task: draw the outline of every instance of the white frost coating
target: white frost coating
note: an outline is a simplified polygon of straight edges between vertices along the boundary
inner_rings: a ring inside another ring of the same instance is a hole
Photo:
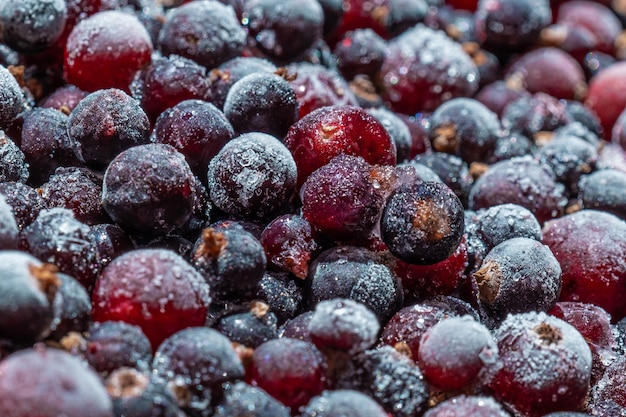
[[[350,299],[334,299],[318,302],[309,324],[309,332],[313,340],[320,340],[324,347],[332,347],[345,350],[352,355],[366,350],[376,342],[378,333],[380,329],[380,324],[375,314],[363,304]]]
[[[217,155],[210,162],[208,172],[208,187],[210,198],[216,206],[228,213],[249,215],[262,217],[273,212],[282,206],[289,197],[295,186],[297,177],[297,171],[295,162],[289,150],[279,140],[268,134],[255,132],[241,135],[227,143]]]

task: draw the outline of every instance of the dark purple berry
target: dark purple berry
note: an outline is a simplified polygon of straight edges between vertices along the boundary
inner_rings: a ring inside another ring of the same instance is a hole
[[[441,183],[430,183],[426,182],[400,188],[392,193],[387,202],[381,218],[381,237],[393,255],[406,262],[418,264],[431,264],[444,260],[454,253],[461,241],[464,230],[464,210],[460,201],[450,188]]]

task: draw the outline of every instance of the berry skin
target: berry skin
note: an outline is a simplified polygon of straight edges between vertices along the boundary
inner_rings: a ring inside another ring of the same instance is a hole
[[[560,319],[541,313],[512,314],[499,326],[494,335],[497,340],[501,367],[494,375],[489,384],[496,398],[514,410],[518,414],[531,417],[539,417],[553,411],[579,411],[589,391],[592,358],[590,350],[585,340],[575,328]]]
[[[445,318],[427,330],[422,337],[418,352],[417,363],[429,383],[442,390],[451,391],[461,389],[477,382],[496,366],[498,354],[498,350],[490,332],[484,325],[473,320],[471,316]]]
[[[340,389],[338,390],[329,390],[324,392],[319,396],[315,397],[303,408],[302,417],[384,417],[388,415],[378,403],[368,396],[358,391],[346,389]]]
[[[585,99],[584,104],[598,116],[606,136],[609,137],[614,125],[620,114],[626,107],[626,99],[619,93],[626,85],[626,76],[624,76],[624,69],[626,69],[626,63],[622,62],[618,62],[602,69],[590,80],[588,93]]]
[[[387,53],[376,81],[381,85],[383,99],[398,113],[411,114],[421,111],[433,111],[443,102],[452,98],[470,96],[477,91],[479,84],[478,70],[470,58],[459,45],[442,33],[419,24],[404,32],[389,42]]]
[[[152,364],[153,373],[157,378],[165,383],[175,387],[181,393],[183,409],[190,415],[203,415],[197,413],[207,406],[213,397],[220,392],[222,383],[240,380],[244,377],[244,369],[240,359],[228,338],[214,329],[206,327],[189,327],[173,334],[162,342],[155,354]]]
[[[248,75],[235,82],[229,90],[223,106],[225,116],[231,123],[237,134],[249,132],[263,132],[282,139],[292,124],[298,120],[299,109],[296,94],[290,83],[282,77],[271,73],[261,72]]]
[[[48,417],[84,417],[87,409],[91,417],[113,417],[112,404],[101,380],[94,371],[84,366],[82,362],[65,351],[39,346],[25,349],[11,355],[0,363],[0,414],[7,417],[31,417],[35,416]]]
[[[623,283],[626,278],[626,265],[620,260],[626,244],[624,238],[626,231],[626,223],[617,217],[606,212],[586,209],[553,220],[544,224],[543,242],[549,247],[561,266],[562,270],[562,288],[560,301],[577,301],[595,304],[608,312],[614,322],[626,316],[625,305],[619,301],[624,287]]]
[[[423,417],[466,417],[470,416],[475,417],[512,417],[509,413],[505,411],[504,407],[491,397],[481,396],[472,396],[460,395],[444,401],[426,412]]]
[[[251,132],[240,135],[226,143],[208,165],[208,190],[211,201],[219,208],[230,215],[246,217],[252,219],[262,219],[272,215],[284,207],[295,190],[297,175],[296,162],[284,144],[274,137],[266,133],[258,132]]]
[[[147,144],[132,147],[122,152],[113,159],[106,169],[103,180],[102,203],[106,211],[115,222],[130,232],[150,236],[173,231],[182,227],[192,214],[196,200],[195,189],[198,183],[183,155],[170,145],[162,144]]]
[[[137,70],[150,63],[153,46],[149,34],[141,22],[133,15],[116,10],[110,10],[97,13],[81,21],[74,27],[69,36],[65,47],[64,66],[64,74],[65,80],[83,90],[91,92],[101,89],[114,88],[129,92],[129,86]]]
[[[309,332],[312,342],[322,351],[330,349],[335,349],[347,352],[351,356],[370,348],[376,341],[380,327],[378,319],[365,305],[350,299],[333,299],[321,301],[316,305],[313,315],[309,323]]]
[[[79,102],[70,114],[67,124],[68,134],[76,155],[80,161],[97,170],[104,170],[113,158],[124,150],[136,145],[149,143],[150,125],[148,118],[138,102],[123,91],[118,89],[104,89],[92,93]]]
[[[67,6],[63,0],[58,0],[47,2],[43,2],[36,0],[26,0],[18,2],[4,2],[0,8],[0,14],[3,24],[3,42],[16,51],[24,53],[31,53],[43,50],[53,45],[62,34],[67,18]]]
[[[562,215],[567,201],[564,195],[565,190],[563,185],[557,182],[554,173],[548,168],[542,165],[530,156],[513,158],[493,164],[485,173],[478,178],[471,189],[468,199],[468,208],[473,210],[486,209],[495,205],[511,203],[519,205],[530,210],[541,224],[548,220]]]
[[[310,342],[283,337],[265,342],[256,348],[253,353],[247,377],[252,384],[259,387],[291,409],[295,412],[300,407],[306,404],[315,396],[320,394],[327,386],[325,375],[325,363],[321,352]]]
[[[293,155],[298,171],[298,185],[302,185],[311,173],[329,162],[334,157],[341,154],[363,157],[369,164],[396,165],[396,150],[394,142],[382,123],[363,109],[353,106],[339,105],[318,108],[305,116],[291,126],[284,142]]]
[[[176,8],[169,14],[159,34],[158,43],[160,49],[165,56],[176,55],[191,59],[210,70],[239,55],[242,51],[245,43],[246,35],[245,30],[238,21],[233,8],[216,1],[194,1]]]
[[[6,67],[0,65],[0,129],[5,130],[24,108],[23,100],[24,96],[19,84],[15,78]]]
[[[294,214],[286,214],[277,217],[266,226],[261,235],[260,241],[265,251],[268,267],[278,270],[283,270],[291,273],[295,276],[301,279],[306,278],[309,268],[309,264],[312,259],[319,251],[321,247],[315,237],[315,233],[310,223],[304,218]]]
[[[300,191],[302,203],[302,216],[320,233],[334,240],[341,240],[366,237],[378,223],[385,201],[385,192],[394,182],[393,176],[386,177],[384,170],[368,164],[363,158],[343,154],[335,157],[327,164],[314,171],[305,181]]]
[[[387,202],[381,218],[381,237],[391,252],[403,261],[415,264],[433,264],[444,260],[454,253],[460,244],[464,230],[464,220],[463,207],[457,196],[445,184],[424,182],[409,186],[402,187],[392,193]]]
[[[47,335],[53,319],[53,303],[56,292],[62,281],[57,276],[58,269],[53,264],[45,264],[33,256],[21,251],[8,250],[0,252],[0,272],[2,289],[0,303],[0,333],[2,337],[18,341],[35,341]]]
[[[177,331],[190,326],[200,326],[205,323],[211,300],[208,285],[200,274],[180,256],[166,249],[138,249],[126,253],[116,258],[103,270],[98,279],[92,295],[93,319],[98,322],[111,321],[122,321],[139,326],[150,341],[154,350],[162,341]]]
[[[50,327],[50,334],[46,337],[49,339],[59,341],[71,332],[81,332],[86,331],[91,320],[91,313],[92,309],[90,296],[86,289],[75,279],[67,274],[57,273],[60,283],[58,288],[54,297],[53,306],[54,317]]]
[[[562,272],[558,261],[547,246],[536,240],[522,237],[518,237],[506,240],[491,249],[483,261],[480,269],[473,273],[473,278],[478,288],[478,296],[479,302],[484,311],[489,318],[498,322],[504,319],[508,314],[535,311],[547,311],[554,306],[560,294],[562,280],[561,276]]]

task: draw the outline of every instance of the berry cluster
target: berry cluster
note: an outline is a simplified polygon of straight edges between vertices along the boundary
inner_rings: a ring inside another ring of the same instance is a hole
[[[601,0],[0,0],[0,417],[612,417],[626,414],[626,1]]]

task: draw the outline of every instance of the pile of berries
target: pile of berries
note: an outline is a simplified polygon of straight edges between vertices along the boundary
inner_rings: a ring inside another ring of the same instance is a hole
[[[626,1],[597,0],[0,0],[0,417],[613,417],[626,415],[626,34]]]

